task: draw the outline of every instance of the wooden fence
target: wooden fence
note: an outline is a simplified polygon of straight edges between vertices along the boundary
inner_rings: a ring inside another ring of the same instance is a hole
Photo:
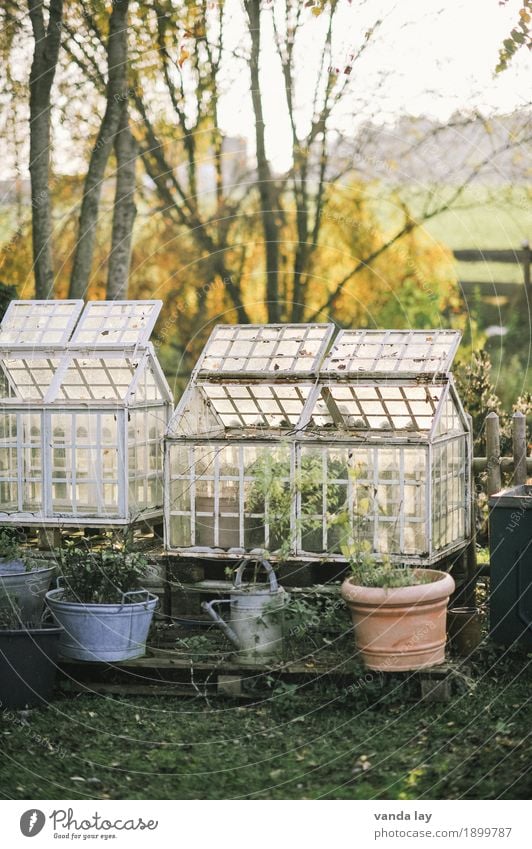
[[[521,249],[514,250],[510,249],[461,249],[453,251],[455,259],[461,262],[489,262],[521,264],[523,273],[523,284],[500,281],[461,281],[462,290],[465,298],[472,298],[478,291],[482,297],[493,297],[493,296],[513,298],[521,292],[524,284],[530,299],[532,295],[531,282],[531,249],[528,242],[524,242]]]
[[[532,476],[532,457],[527,456],[526,416],[520,412],[514,413],[512,417],[512,456],[501,456],[500,424],[499,417],[495,412],[491,412],[486,418],[486,456],[473,458],[473,472],[487,471],[487,492],[488,496],[500,490],[505,485],[517,486],[527,483],[527,477]]]

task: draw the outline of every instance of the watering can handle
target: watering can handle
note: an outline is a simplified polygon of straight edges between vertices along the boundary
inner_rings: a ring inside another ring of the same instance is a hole
[[[275,593],[278,589],[278,582],[274,571],[270,563],[266,559],[254,558],[245,558],[240,563],[236,570],[234,580],[234,587],[239,589],[242,585],[242,579],[244,570],[247,564],[250,562],[256,561],[259,565],[263,567],[269,579],[270,585],[270,592]]]

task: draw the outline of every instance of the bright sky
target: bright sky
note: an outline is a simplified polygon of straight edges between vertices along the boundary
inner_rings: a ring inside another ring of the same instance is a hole
[[[363,43],[365,33],[378,19],[382,20],[378,34],[360,59],[354,62],[350,77],[352,90],[335,119],[335,127],[348,136],[356,131],[357,124],[367,119],[391,122],[404,113],[446,120],[454,112],[477,108],[485,114],[507,113],[530,104],[532,87],[530,52],[522,48],[504,73],[494,75],[499,47],[516,22],[521,0],[511,0],[501,7],[498,0],[364,0],[340,0],[339,24],[333,40],[334,63],[343,68]],[[245,64],[233,58],[231,50],[243,55],[243,24],[241,0],[226,0],[227,21],[225,70],[228,89],[221,102],[221,124],[227,135],[246,137],[250,153],[254,147],[254,124],[249,94],[249,70]],[[279,60],[275,50],[269,11],[264,20],[262,66],[268,153],[275,169],[281,171],[289,166],[290,130],[282,96],[283,84]],[[306,8],[304,35],[296,56],[297,78],[297,100],[301,106],[299,117],[303,125],[307,120],[314,93],[318,54],[316,44],[326,24],[325,16],[315,17]],[[84,167],[76,145],[71,143],[66,127],[58,127],[55,163],[72,173]],[[4,159],[0,179],[13,176],[13,163]],[[285,5],[278,0],[273,0],[272,7],[279,13]]]
[[[348,103],[361,121],[367,115],[366,104],[370,103],[373,116],[377,112],[380,120],[393,120],[399,113],[422,114],[445,120],[454,112],[478,107],[483,113],[508,112],[531,103],[532,77],[529,51],[521,49],[505,73],[494,75],[500,46],[515,24],[521,0],[512,0],[505,6],[500,6],[498,0],[369,0],[361,7],[359,0],[342,0],[341,25],[334,41],[334,56],[340,67],[362,42],[364,33],[378,19],[382,20],[377,39],[353,68],[353,94]],[[279,106],[282,78],[272,38],[266,29],[263,41],[265,47],[262,70],[266,83],[265,110],[269,154],[276,168],[282,169],[290,165],[287,158],[289,129],[287,117]],[[247,74],[234,74],[230,93],[223,99],[222,120],[227,134],[247,136],[253,149],[253,124],[246,94]],[[299,101],[309,103],[313,95],[316,51],[312,44],[325,22],[308,14],[305,41],[300,58]],[[242,33],[238,15],[232,15],[229,36],[237,49],[241,43]],[[346,113],[339,123],[347,134],[355,128],[357,119]],[[379,91],[378,84],[383,74],[387,77]],[[240,0],[229,0],[233,5]]]

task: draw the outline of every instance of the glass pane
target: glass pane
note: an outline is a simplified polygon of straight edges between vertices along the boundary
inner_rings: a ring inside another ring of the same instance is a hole
[[[0,345],[22,345],[30,347],[49,345],[54,346],[62,346],[67,343],[77,318],[83,308],[83,301],[79,300],[64,301],[54,300],[38,301],[12,301],[7,310],[0,327]]]
[[[201,393],[205,395],[208,403],[221,419],[223,425],[228,428],[241,427],[294,427],[298,423],[311,387],[311,385],[285,386],[280,385],[230,384],[221,385],[201,384]]]
[[[147,343],[161,308],[162,301],[94,301],[87,303],[71,340],[71,345],[92,347],[129,346],[139,344],[143,345]]]
[[[261,325],[227,326],[221,325],[215,328],[203,351],[199,364],[199,373],[216,371],[229,372],[277,372],[306,373],[316,370],[333,331],[332,325]]]
[[[135,365],[133,361],[126,359],[110,359],[106,360],[95,357],[81,359],[76,357],[70,359],[68,367],[63,377],[56,397],[72,400],[124,400],[135,373]]]
[[[189,547],[191,544],[191,522],[189,516],[182,516],[173,514],[170,519],[170,544],[172,548]]]
[[[59,360],[55,358],[46,359],[40,358],[26,358],[14,359],[4,359],[1,364],[3,377],[0,383],[3,397],[18,397],[24,400],[43,400],[48,390],[59,364]]]
[[[433,527],[433,543],[436,550],[440,549],[463,538],[465,530],[466,504],[465,438],[461,437],[445,444],[434,446],[432,477],[433,484],[432,501]]]
[[[388,372],[396,374],[411,372],[430,373],[443,373],[449,370],[460,340],[460,332],[445,330],[419,331],[393,331],[343,330],[339,334],[323,366],[324,371],[351,373],[360,371],[381,373]]]
[[[270,447],[265,448],[257,446],[252,448],[244,447],[245,505],[245,513],[244,517],[246,546],[260,546],[274,551],[283,546],[289,546],[293,532],[291,512],[293,495],[290,477],[290,446],[280,446],[274,449]]]
[[[389,430],[426,431],[430,429],[443,390],[443,386],[420,387],[406,383],[393,387],[393,393],[386,387],[365,385],[357,383],[342,386],[333,384],[322,388],[321,396],[316,403],[312,415],[313,423],[319,427],[341,426],[355,430]],[[390,398],[390,393],[396,397]]]
[[[11,512],[18,510],[18,465],[17,430],[17,414],[0,414],[0,511]]]

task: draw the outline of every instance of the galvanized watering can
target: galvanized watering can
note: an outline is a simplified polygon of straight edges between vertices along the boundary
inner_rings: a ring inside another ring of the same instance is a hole
[[[230,598],[201,603],[203,608],[220,628],[236,648],[241,658],[248,662],[261,662],[280,654],[282,650],[284,625],[284,609],[289,596],[278,584],[274,570],[268,560],[253,558],[246,558],[241,562],[236,570]],[[264,569],[269,580],[269,584],[243,583],[243,571],[252,561]],[[214,605],[230,604],[230,619],[228,624],[214,609]]]

